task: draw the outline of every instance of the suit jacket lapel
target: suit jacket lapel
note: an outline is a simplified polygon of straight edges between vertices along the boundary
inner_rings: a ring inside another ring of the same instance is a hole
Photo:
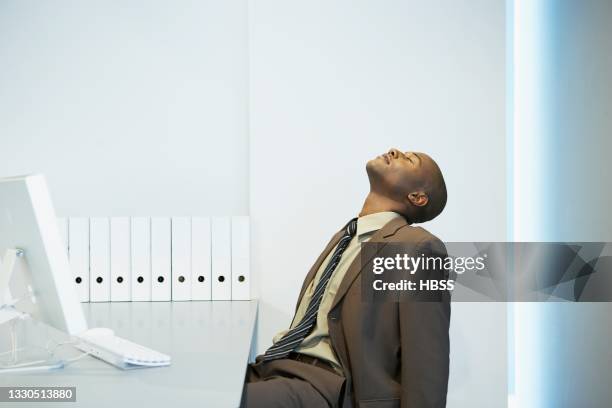
[[[392,220],[385,225],[372,236],[369,242],[382,242],[382,245],[378,246],[375,252],[368,254],[368,258],[362,265],[361,260],[361,253],[354,259],[346,273],[338,289],[330,310],[334,309],[342,299],[363,268],[378,252],[382,250],[388,241],[387,238],[395,234],[398,229],[408,224],[404,217],[399,217]]]
[[[296,311],[300,304],[306,290],[310,283],[314,278],[321,265],[325,259],[331,251],[337,244],[342,236],[344,229],[344,227],[334,235],[324,250],[321,254],[317,259],[315,263],[311,268],[306,277],[300,292],[296,306]]]

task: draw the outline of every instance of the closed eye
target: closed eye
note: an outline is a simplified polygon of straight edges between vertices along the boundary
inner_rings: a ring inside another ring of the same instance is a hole
[[[420,156],[416,153],[411,153],[410,156],[406,155],[410,160],[410,161],[414,163],[414,161],[411,157],[413,156],[417,158],[420,165],[422,162],[422,160]]]
[[[413,159],[411,158],[410,153],[411,152],[405,152],[404,155],[412,164],[415,164]]]

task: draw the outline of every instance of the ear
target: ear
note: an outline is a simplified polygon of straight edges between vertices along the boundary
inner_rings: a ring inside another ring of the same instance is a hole
[[[421,207],[425,206],[428,202],[428,195],[423,192],[413,192],[408,194],[407,198],[412,204],[416,206]]]

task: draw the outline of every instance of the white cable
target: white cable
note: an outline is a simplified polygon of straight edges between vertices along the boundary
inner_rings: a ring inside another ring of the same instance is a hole
[[[18,364],[0,365],[0,371],[7,369],[18,368],[32,366],[38,364],[46,363],[49,361],[47,360],[33,360],[35,361],[31,361]]]
[[[83,353],[75,357],[69,358],[71,359],[65,359],[61,361],[63,361],[65,365],[67,365],[74,362],[79,360],[91,354],[90,352],[83,352]]]
[[[54,339],[50,339],[46,342],[45,347],[45,348],[50,354],[54,354],[57,349],[61,347],[66,345],[70,345],[78,343],[80,340],[76,338],[72,337],[69,341],[59,342],[54,346],[56,347],[52,350],[48,350],[51,342],[55,341]]]
[[[59,342],[51,349],[51,344],[55,339],[49,339],[43,348],[38,346],[18,347],[18,342],[16,325],[19,320],[24,320],[30,317],[28,314],[22,313],[17,317],[9,321],[10,331],[9,329],[10,345],[9,351],[0,352],[0,356],[11,354],[9,361],[4,362],[0,360],[0,375],[8,373],[36,371],[45,371],[63,368],[66,365],[79,360],[90,354],[89,352],[82,353],[75,357],[53,361],[51,360],[55,355],[59,348],[66,345],[76,344],[79,340],[73,336],[69,341]],[[48,358],[18,363],[18,353],[29,348],[38,348],[43,350],[48,354]],[[12,304],[18,303],[22,299],[17,299]],[[8,307],[14,309],[13,305]]]
[[[54,365],[36,366],[38,364],[49,363],[50,359],[42,360],[37,360],[19,364],[9,364],[11,365],[0,364],[0,373],[5,372],[13,372],[14,369],[30,367],[30,368],[35,369],[39,368],[42,369],[51,369],[62,368],[87,356],[92,354],[89,352],[83,352],[77,356],[69,358],[58,360]],[[50,354],[53,356],[54,352]]]
[[[63,362],[58,362],[51,365],[43,365],[24,367],[20,367],[6,368],[0,369],[0,375],[8,373],[30,372],[39,371],[47,371],[59,369],[63,368],[64,366]]]
[[[36,366],[39,364],[49,363],[50,359],[54,357],[59,348],[66,345],[73,345],[79,342],[78,338],[73,337],[68,341],[58,342],[51,350],[51,343],[55,341],[54,339],[49,339],[46,343],[44,348],[36,346],[29,346],[31,347],[40,348],[44,350],[49,354],[49,358],[30,361],[22,363],[17,363],[17,351],[27,350],[24,347],[18,348],[16,332],[14,325],[14,321],[11,321],[11,328],[10,332],[11,342],[11,349],[4,352],[0,352],[0,356],[11,353],[13,355],[9,364],[0,362],[0,373],[15,372],[29,370],[48,370],[61,368],[71,363],[79,360],[92,353],[84,352],[74,357],[66,359],[61,359],[53,364],[41,366]]]
[[[18,348],[9,350],[2,352],[0,352],[0,356],[11,353],[11,354],[15,352],[25,350],[25,348],[21,347],[23,348]]]
[[[72,336],[71,340],[57,343],[54,349],[50,352],[52,356],[54,356],[56,351],[61,347],[67,345],[72,345],[80,343],[80,339],[73,337]],[[62,360],[66,366],[67,365],[71,363],[79,360],[91,354],[90,352],[84,352],[79,355],[78,356],[66,359],[62,359]],[[46,347],[48,351],[48,349],[51,338],[47,343]]]

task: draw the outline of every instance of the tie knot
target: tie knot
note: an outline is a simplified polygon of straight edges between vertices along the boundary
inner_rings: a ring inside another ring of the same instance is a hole
[[[357,218],[352,218],[347,225],[346,229],[346,233],[351,236],[351,237],[355,235],[357,228]]]

